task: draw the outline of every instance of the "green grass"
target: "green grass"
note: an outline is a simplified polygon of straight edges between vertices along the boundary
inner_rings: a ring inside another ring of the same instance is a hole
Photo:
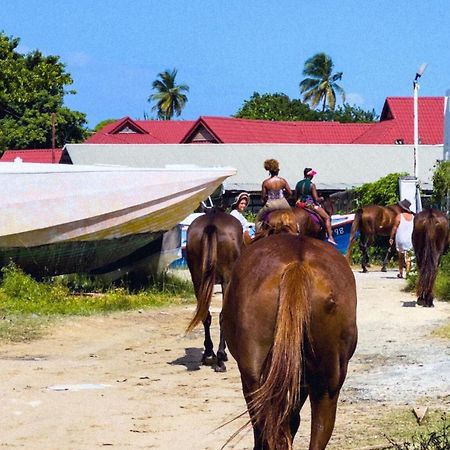
[[[395,438],[386,434],[386,438],[392,446],[391,448],[398,450],[446,450],[450,449],[450,417],[445,413],[439,411],[435,411],[428,414],[420,426],[416,424],[411,424],[411,419],[402,422],[396,419],[400,424],[400,431]]]
[[[73,277],[58,277],[42,282],[38,282],[11,264],[3,269],[3,278],[0,285],[0,340],[16,341],[33,339],[42,335],[48,325],[62,317],[69,316],[85,316],[97,314],[105,314],[120,311],[161,307],[191,303],[195,301],[191,282],[172,275],[164,274],[151,280],[148,287],[144,290],[132,293],[125,287],[111,287],[107,290],[104,285],[100,286],[81,279],[75,282]]]
[[[448,323],[436,329],[432,332],[432,335],[440,338],[450,340],[450,323]]]

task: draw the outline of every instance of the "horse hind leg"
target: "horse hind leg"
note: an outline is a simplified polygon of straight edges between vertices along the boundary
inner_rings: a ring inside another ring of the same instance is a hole
[[[303,385],[300,390],[300,395],[298,405],[295,406],[291,414],[290,413],[290,418],[289,422],[292,439],[294,439],[297,432],[300,426],[301,420],[300,412],[305,402],[308,397],[308,389]]]
[[[204,352],[201,361],[203,365],[211,366],[215,364],[216,360],[216,356],[213,350],[213,343],[211,337],[210,329],[212,321],[211,313],[208,311],[207,317],[203,322],[205,338],[204,341]]]
[[[367,267],[369,266],[368,245],[368,241],[366,237],[361,236],[359,245],[361,252],[361,264],[363,274],[368,272]]]
[[[219,318],[220,330],[220,340],[218,349],[217,354],[217,362],[215,366],[214,367],[215,372],[226,372],[226,367],[225,362],[228,361],[228,357],[226,351],[226,344],[223,331],[222,328],[223,316],[221,311]]]
[[[387,272],[387,266],[390,260],[392,255],[393,245],[391,246],[389,246],[382,265],[381,272]]]
[[[339,392],[334,393],[331,397],[327,391],[319,394],[315,392],[312,388],[310,394],[311,410],[311,434],[309,450],[323,450],[325,449],[333,431],[335,422],[338,398]]]

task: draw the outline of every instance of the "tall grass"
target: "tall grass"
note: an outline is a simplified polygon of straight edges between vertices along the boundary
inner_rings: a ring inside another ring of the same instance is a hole
[[[394,449],[399,450],[450,450],[450,417],[445,413],[443,413],[438,423],[426,428],[425,431],[416,432],[410,439],[400,443],[396,442],[393,438],[386,437]]]
[[[150,280],[148,287],[144,290],[132,293],[124,286],[107,287],[103,284],[80,277],[57,277],[42,282],[38,282],[12,264],[2,269],[3,275],[0,285],[0,339],[17,340],[28,339],[39,334],[46,325],[53,320],[65,316],[103,314],[112,312],[192,303],[194,299],[192,283],[168,274],[163,274]]]

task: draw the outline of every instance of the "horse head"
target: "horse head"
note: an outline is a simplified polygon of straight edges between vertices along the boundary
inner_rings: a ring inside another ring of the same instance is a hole
[[[334,214],[334,203],[332,198],[330,197],[326,197],[328,198],[325,198],[321,205],[322,205],[323,208],[327,213],[330,217]]]

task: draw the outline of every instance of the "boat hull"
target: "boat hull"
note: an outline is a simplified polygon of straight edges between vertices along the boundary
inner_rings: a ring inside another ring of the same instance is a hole
[[[337,249],[343,254],[345,254],[347,250],[350,238],[351,227],[354,219],[354,214],[349,214],[347,215],[333,215],[331,218],[331,225],[333,233],[334,238],[337,244]]]
[[[88,167],[38,164],[14,164],[2,163],[0,167],[0,179],[6,191],[0,203],[0,264],[4,265],[11,261],[35,276],[48,276],[74,272],[97,274],[120,270],[120,263],[130,268],[132,260],[144,260],[153,253],[162,251],[162,237],[185,217],[198,207],[201,202],[215,191],[227,177],[236,173],[232,168],[202,169],[198,168],[144,169],[97,166]]]

